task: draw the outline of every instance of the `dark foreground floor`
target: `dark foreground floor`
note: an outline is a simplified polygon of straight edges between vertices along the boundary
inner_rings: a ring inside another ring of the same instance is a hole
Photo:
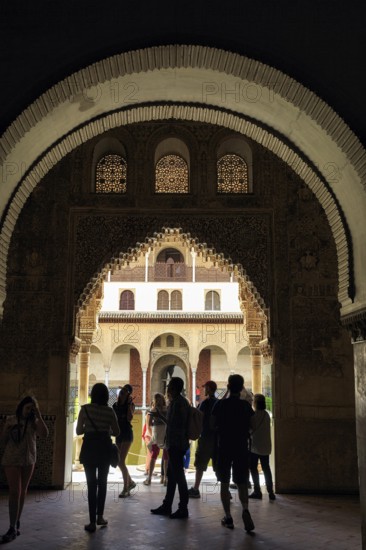
[[[232,513],[235,529],[231,531],[221,526],[220,520],[223,515],[217,486],[212,483],[204,483],[201,499],[191,499],[189,505],[190,518],[186,520],[172,520],[152,515],[149,509],[160,505],[166,489],[155,481],[148,487],[143,486],[140,479],[134,478],[139,482],[133,495],[126,499],[118,499],[120,484],[109,483],[105,515],[109,522],[108,528],[99,528],[95,534],[84,532],[83,525],[88,522],[85,482],[75,482],[65,491],[31,491],[27,497],[21,528],[21,535],[6,548],[42,550],[65,549],[73,550],[84,549],[178,550],[182,549],[219,550],[241,549],[286,550],[359,550],[361,546],[359,502],[357,497],[277,495],[276,502],[269,502],[265,493],[262,501],[254,501],[249,504],[256,529],[250,536],[244,531],[241,516],[241,507],[236,492],[233,490]],[[7,495],[3,490],[0,495],[0,534],[6,532],[8,525]]]

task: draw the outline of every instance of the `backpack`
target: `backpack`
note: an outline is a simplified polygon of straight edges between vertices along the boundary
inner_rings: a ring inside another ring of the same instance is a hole
[[[190,405],[189,407],[188,416],[187,435],[190,440],[197,440],[202,433],[203,425],[203,414],[200,410],[195,407]]]

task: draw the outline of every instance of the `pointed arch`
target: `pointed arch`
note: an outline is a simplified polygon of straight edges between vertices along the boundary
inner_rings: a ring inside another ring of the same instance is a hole
[[[220,50],[198,46],[169,45],[130,52],[106,59],[80,71],[51,88],[27,108],[8,128],[0,142],[0,157],[2,161],[2,197],[0,203],[2,218],[0,245],[3,255],[0,267],[0,316],[6,295],[7,257],[11,236],[21,209],[35,186],[56,163],[81,143],[113,127],[139,121],[168,119],[195,120],[217,124],[230,128],[259,142],[277,155],[299,174],[314,193],[325,211],[336,243],[338,260],[339,300],[346,314],[366,306],[366,284],[362,267],[366,260],[366,242],[360,227],[366,208],[366,193],[360,194],[361,185],[366,191],[366,152],[357,138],[339,116],[316,95],[286,75],[255,60]],[[116,99],[110,92],[112,78],[118,89],[124,89],[126,82],[130,82],[133,74],[134,91],[129,105],[116,108]],[[222,89],[233,89],[233,81],[237,85],[243,101],[238,101],[229,94],[222,95]],[[87,100],[89,88],[98,88],[98,101],[88,101],[88,109],[79,108]],[[257,94],[255,100],[245,96],[249,84]],[[353,260],[351,242],[357,252]]]

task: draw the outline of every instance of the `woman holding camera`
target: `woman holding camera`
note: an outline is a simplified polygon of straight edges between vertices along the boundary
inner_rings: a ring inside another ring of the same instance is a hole
[[[9,510],[10,526],[8,532],[2,536],[2,543],[13,541],[20,532],[20,519],[29,483],[33,473],[36,461],[36,442],[37,436],[44,437],[48,436],[48,429],[42,418],[37,402],[34,397],[26,396],[21,400],[16,409],[15,415],[7,417],[2,434],[2,438],[5,442],[5,448],[1,463],[4,468],[9,488]]]
[[[120,430],[120,434],[116,439],[116,444],[118,445],[120,453],[120,459],[119,466],[122,472],[124,484],[123,490],[119,495],[120,498],[124,498],[130,496],[131,489],[135,488],[136,484],[131,478],[126,465],[126,459],[133,440],[133,431],[131,422],[134,414],[135,406],[133,402],[132,393],[133,389],[130,384],[125,384],[120,390],[118,395],[117,402],[112,405],[117,417]]]

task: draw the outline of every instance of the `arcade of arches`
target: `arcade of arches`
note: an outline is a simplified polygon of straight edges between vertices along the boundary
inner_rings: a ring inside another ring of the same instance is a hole
[[[276,491],[281,492],[356,492],[358,487],[355,418],[353,356],[349,334],[340,324],[336,245],[324,211],[311,191],[291,168],[267,149],[245,136],[239,135],[250,155],[247,192],[217,192],[217,152],[223,143],[239,137],[235,131],[206,123],[171,120],[129,124],[106,132],[80,145],[54,166],[34,189],[19,215],[11,240],[7,264],[7,289],[2,328],[1,363],[6,366],[6,385],[11,395],[33,389],[43,404],[51,435],[44,444],[44,463],[39,464],[33,482],[62,488],[71,474],[71,466],[75,395],[70,392],[72,379],[82,382],[85,400],[85,373],[90,366],[90,357],[99,350],[96,340],[102,325],[103,282],[140,262],[146,261],[147,251],[166,247],[166,238],[170,239],[169,247],[196,253],[200,261],[211,261],[214,269],[237,279],[240,290],[241,315],[245,321],[244,337],[249,349],[255,339],[261,365],[271,365],[276,457]],[[168,315],[161,330],[161,318],[150,319],[143,334],[147,341],[128,346],[130,377],[138,377],[137,399],[142,406],[150,396],[149,391],[164,378],[162,371],[176,364],[186,374],[188,391],[192,391],[194,369],[199,373],[199,349],[192,346],[187,335],[192,328],[191,320],[167,325]],[[171,139],[171,149],[164,150],[162,154],[176,154],[185,159],[188,172],[188,192],[155,193],[155,153],[160,141]],[[95,184],[96,150],[100,156],[107,153],[125,155],[127,165],[122,193],[97,193]],[[157,354],[154,372],[148,372],[153,339],[164,334],[173,335],[176,340],[171,358]],[[188,360],[178,345],[178,336],[186,340],[190,353]],[[227,374],[244,368],[228,359]],[[211,351],[213,356],[218,342],[213,341]],[[252,367],[258,359],[247,357]],[[185,144],[178,150],[174,147],[178,142]]]

